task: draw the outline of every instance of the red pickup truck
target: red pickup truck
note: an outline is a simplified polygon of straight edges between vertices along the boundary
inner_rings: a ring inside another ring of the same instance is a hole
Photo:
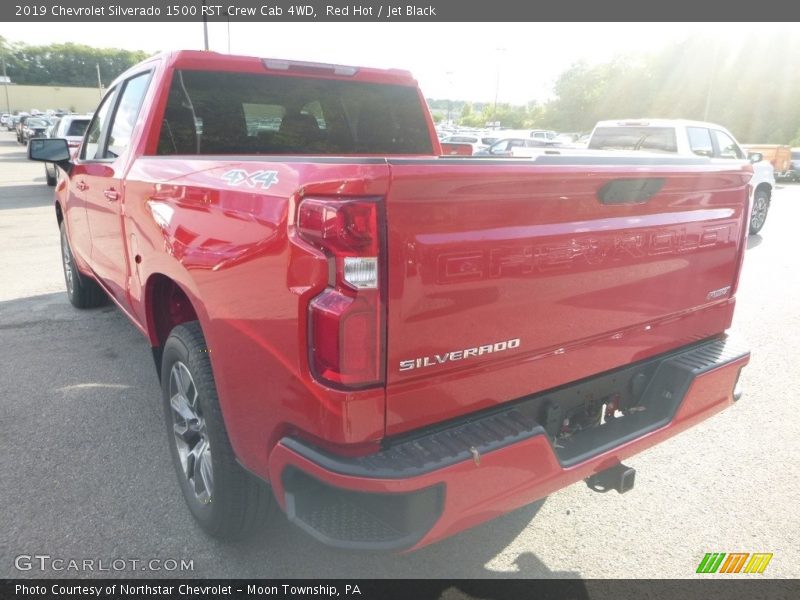
[[[703,157],[555,156],[509,160],[442,158],[430,115],[415,80],[405,72],[182,51],[150,58],[119,77],[108,89],[74,158],[63,139],[33,139],[29,158],[56,163],[62,171],[55,197],[67,291],[72,305],[87,309],[110,297],[150,341],[160,379],[169,443],[185,501],[205,531],[232,539],[251,533],[277,503],[293,522],[323,542],[349,548],[409,550],[423,546],[533,501],[581,479],[597,490],[630,490],[635,472],[620,462],[706,418],[739,399],[738,374],[750,357],[727,338],[747,234],[750,167],[746,162],[718,165]]]

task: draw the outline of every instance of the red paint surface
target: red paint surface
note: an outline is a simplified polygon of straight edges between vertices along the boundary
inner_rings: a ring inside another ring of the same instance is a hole
[[[733,402],[731,394],[740,369],[747,364],[749,356],[705,373],[694,381],[676,415],[668,425],[569,468],[561,467],[546,436],[541,435],[483,455],[479,465],[469,460],[420,476],[401,479],[373,479],[352,477],[326,471],[280,444],[271,452],[269,465],[276,497],[283,504],[284,492],[279,475],[288,466],[294,466],[331,485],[346,489],[378,493],[397,493],[410,492],[441,484],[445,485],[443,513],[428,533],[410,550],[414,550],[540,499],[566,486],[587,478],[679,433],[725,408]]]

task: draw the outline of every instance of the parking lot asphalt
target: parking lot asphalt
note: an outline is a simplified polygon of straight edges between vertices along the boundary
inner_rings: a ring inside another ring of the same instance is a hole
[[[800,576],[800,522],[797,505],[800,494],[800,421],[797,402],[800,385],[800,310],[800,267],[797,228],[800,221],[800,184],[779,187],[762,235],[751,237],[739,290],[734,329],[751,346],[753,357],[742,378],[746,394],[738,404],[683,434],[626,461],[637,469],[636,488],[625,495],[596,493],[578,483],[538,503],[414,553],[402,556],[340,551],[320,546],[281,516],[247,543],[221,543],[204,535],[185,508],[170,461],[160,402],[160,392],[147,342],[113,305],[87,311],[73,310],[64,293],[52,188],[45,186],[43,165],[28,162],[10,132],[0,134],[0,476],[0,577],[142,576],[241,577],[387,577],[466,578],[478,577],[691,578],[706,552],[773,552],[765,576],[793,578]],[[126,561],[125,569],[102,572],[46,569],[17,570],[17,557],[37,554],[65,560]],[[170,559],[192,561],[192,569],[166,572]],[[130,561],[162,560],[147,571]]]

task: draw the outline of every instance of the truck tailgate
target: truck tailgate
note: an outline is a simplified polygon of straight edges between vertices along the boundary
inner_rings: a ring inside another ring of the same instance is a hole
[[[387,334],[387,435],[396,434],[517,399],[722,333],[730,324],[735,288],[744,248],[750,172],[748,165],[719,166],[703,161],[675,159],[649,165],[647,160],[581,159],[569,164],[569,157],[545,157],[539,161],[390,160],[392,176],[387,202],[389,268]]]

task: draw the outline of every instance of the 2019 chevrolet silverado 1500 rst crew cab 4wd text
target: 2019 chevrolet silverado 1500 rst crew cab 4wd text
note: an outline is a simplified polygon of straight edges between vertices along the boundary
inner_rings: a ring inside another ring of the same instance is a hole
[[[530,160],[440,158],[434,127],[416,82],[407,72],[323,65],[185,51],[151,58],[120,76],[107,91],[73,160],[64,140],[40,139],[30,142],[30,158],[56,162],[62,170],[55,199],[69,300],[79,308],[96,305],[106,293],[150,340],[160,378],[170,447],[185,500],[202,527],[215,536],[242,537],[276,502],[296,524],[325,543],[354,548],[413,550],[585,479],[595,488],[629,489],[634,473],[620,462],[710,416],[738,399],[737,380],[750,355],[727,338],[747,231],[749,163],[715,164],[703,157],[543,156]]]

